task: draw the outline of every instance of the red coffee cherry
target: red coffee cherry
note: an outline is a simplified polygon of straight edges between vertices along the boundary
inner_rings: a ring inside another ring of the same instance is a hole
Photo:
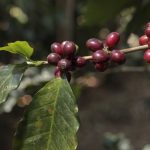
[[[146,25],[146,29],[148,27],[150,27],[150,23],[149,21]]]
[[[76,63],[77,67],[81,67],[85,66],[86,62],[86,59],[80,56],[76,59]]]
[[[75,43],[74,43],[70,41],[66,41],[63,46],[63,50],[62,48],[63,52],[63,54],[66,56],[70,56],[74,55],[74,54],[76,51],[76,47]]]
[[[146,35],[142,35],[139,39],[139,44],[142,45],[146,45],[147,44],[149,39]]]
[[[95,69],[101,72],[103,72],[107,69],[108,65],[109,64],[103,63],[96,63],[95,65]]]
[[[102,50],[97,50],[99,51],[94,52],[92,56],[93,62],[98,63],[105,62],[109,60],[109,56],[108,53]]]
[[[61,46],[61,44],[56,42],[55,42],[51,44],[51,51],[54,53],[58,53],[56,54],[62,55],[63,53]]]
[[[150,63],[150,49],[149,49],[145,51],[144,56],[144,60],[149,63]]]
[[[150,41],[148,41],[147,43],[148,45],[149,50],[150,48]]]
[[[148,26],[147,28],[146,26],[145,33],[148,38],[150,38],[150,26]]]
[[[54,71],[54,74],[56,78],[57,78],[62,76],[62,72],[59,67],[56,67]]]
[[[113,50],[111,54],[111,60],[116,63],[120,63],[118,64],[125,62],[125,54],[119,50]]]
[[[67,59],[61,59],[58,63],[58,67],[59,67],[61,71],[69,70],[69,69],[71,66],[71,62]]]
[[[98,39],[94,38],[92,38],[86,41],[86,47],[92,51],[94,52],[103,48],[103,42]]]
[[[105,40],[107,47],[108,45],[108,48],[112,49],[113,48],[117,45],[120,39],[120,36],[118,32],[113,32],[111,33],[107,36],[106,41]]]
[[[56,53],[50,53],[47,57],[47,59],[48,63],[53,65],[57,65],[58,61],[61,59],[60,55],[59,55]]]
[[[70,42],[68,41],[64,41],[61,43],[61,47],[63,50],[63,48],[66,43],[66,42]]]

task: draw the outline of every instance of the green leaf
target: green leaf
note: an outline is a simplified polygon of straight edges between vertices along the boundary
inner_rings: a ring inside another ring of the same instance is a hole
[[[8,46],[0,47],[0,50],[4,50],[12,53],[19,54],[26,58],[27,59],[28,59],[32,56],[33,52],[33,48],[25,41],[17,41],[13,43],[8,43]]]
[[[4,66],[0,67],[0,104],[6,101],[7,98],[10,92],[18,87],[21,80],[23,76],[23,74],[27,66],[28,65],[22,64],[20,65],[12,65]]]
[[[34,95],[33,101],[29,107],[29,108],[24,120],[21,125],[18,131],[16,141],[16,145],[15,150],[75,150],[77,146],[76,135],[77,130],[79,125],[76,116],[77,111],[78,111],[75,98],[69,84],[68,84],[67,80],[61,79],[54,79],[47,83],[35,96]]]

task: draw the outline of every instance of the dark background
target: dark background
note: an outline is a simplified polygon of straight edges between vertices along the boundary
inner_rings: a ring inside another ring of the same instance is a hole
[[[85,48],[85,41],[93,36],[104,40],[108,33],[114,31],[118,31],[121,35],[121,40],[117,48],[121,48],[136,46],[138,45],[138,36],[141,36],[144,32],[144,26],[150,19],[150,0],[62,0],[38,0],[34,1],[20,0],[0,0],[0,46],[18,40],[24,40],[29,42],[34,47],[35,51],[32,59],[37,60],[45,60],[47,55],[50,53],[50,44],[56,41],[61,42],[64,40],[72,40],[79,45],[79,53],[82,55],[88,55],[89,51]],[[127,55],[127,60],[125,64],[116,68],[111,68],[104,73],[95,72],[92,65],[76,72],[72,80],[72,86],[78,99],[79,109],[79,114],[81,126],[78,133],[79,143],[78,150],[150,150],[150,91],[149,93],[150,85],[149,67],[143,60],[143,52],[138,52]],[[10,145],[8,141],[12,138],[14,127],[14,123],[18,117],[18,109],[14,108],[13,112],[0,115],[0,150],[11,150]],[[1,52],[0,57],[0,64],[6,64],[16,62],[21,59],[19,56],[13,55],[6,52]],[[39,86],[31,85],[26,87],[26,93],[33,95],[41,84]],[[37,72],[42,72],[42,68],[40,68],[33,73],[36,77]]]

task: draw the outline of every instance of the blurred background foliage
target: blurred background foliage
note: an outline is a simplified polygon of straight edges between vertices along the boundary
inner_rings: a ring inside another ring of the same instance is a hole
[[[33,58],[35,60],[41,59],[45,60],[50,51],[50,44],[56,41],[61,42],[64,40],[74,40],[79,46],[79,53],[82,55],[88,55],[89,51],[85,47],[85,42],[88,38],[95,37],[104,40],[108,33],[114,31],[118,31],[121,35],[121,40],[118,46],[118,48],[132,47],[138,45],[138,37],[144,33],[143,29],[146,22],[150,21],[150,0],[34,0],[30,1],[26,0],[0,0],[0,45],[2,46],[9,42],[12,42],[18,40],[27,40],[34,47],[35,51]],[[85,98],[80,90],[84,87],[96,88],[98,93],[98,86],[103,84],[103,80],[106,85],[109,81],[109,88],[112,87],[112,90],[118,84],[120,78],[113,74],[108,73],[99,75],[94,73],[94,68],[90,65],[75,74],[75,78],[73,81],[72,87],[77,97],[81,99],[80,97]],[[47,81],[52,78],[51,69],[43,68],[41,67],[38,69],[33,68],[27,71],[21,88],[25,89],[25,93],[32,94]],[[107,150],[130,150],[134,149],[129,141],[123,133],[119,133],[115,135],[112,133],[108,133],[104,130],[103,135],[104,137],[103,148]],[[133,73],[134,71],[134,66],[147,67],[141,56],[143,52],[138,52],[127,56],[128,58],[125,65],[133,67]],[[6,52],[1,52],[0,59],[1,64],[5,64],[13,62],[18,62],[21,58],[18,56],[10,54]],[[84,150],[95,150],[99,150],[99,147],[86,147],[87,142],[80,142],[79,150]],[[82,107],[83,103],[81,101],[79,104],[81,116],[79,117],[83,118],[82,111],[83,110],[83,114],[88,115]],[[143,150],[150,150],[149,146],[144,143],[142,146]],[[84,138],[84,130],[81,129],[79,136]],[[84,88],[83,92],[86,96],[88,92]],[[98,98],[93,94],[90,98],[94,97]],[[1,130],[5,132],[2,125]],[[141,144],[136,150],[140,149]],[[107,109],[109,114],[111,110]],[[109,95],[105,90],[105,94]],[[98,130],[102,130],[99,126]],[[116,117],[116,116],[112,114],[111,116]]]
[[[0,37],[1,45],[5,44],[8,42],[18,40],[26,40],[32,43],[36,51],[34,57],[34,58],[39,59],[44,59],[50,50],[50,44],[55,41],[74,40],[81,48],[80,53],[84,54],[88,53],[84,45],[86,40],[91,37],[98,37],[103,40],[110,31],[119,31],[122,36],[121,47],[126,46],[126,42],[131,33],[139,35],[143,32],[143,28],[145,23],[149,20],[149,16],[150,0],[115,0],[111,1],[105,0],[84,0],[80,1],[78,0],[39,0],[35,1],[17,0],[9,1],[11,0],[1,0],[0,5]]]

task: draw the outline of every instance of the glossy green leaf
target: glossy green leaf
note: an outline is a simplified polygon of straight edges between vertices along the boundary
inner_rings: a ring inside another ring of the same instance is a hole
[[[20,65],[12,65],[4,66],[0,67],[0,104],[6,101],[7,98],[10,92],[18,87],[21,80],[23,76],[23,74],[27,66],[28,65],[22,64]]]
[[[30,58],[32,56],[33,52],[33,48],[25,41],[17,41],[13,43],[8,43],[8,46],[0,47],[0,50],[4,50],[9,52],[12,53],[19,54],[26,58]]]
[[[75,150],[77,146],[76,135],[76,133],[78,129],[78,122],[76,116],[77,111],[78,111],[75,98],[69,84],[68,84],[67,80],[61,79],[54,79],[47,83],[34,97],[33,100],[28,110],[24,120],[20,126],[19,130],[18,130],[15,150]]]

